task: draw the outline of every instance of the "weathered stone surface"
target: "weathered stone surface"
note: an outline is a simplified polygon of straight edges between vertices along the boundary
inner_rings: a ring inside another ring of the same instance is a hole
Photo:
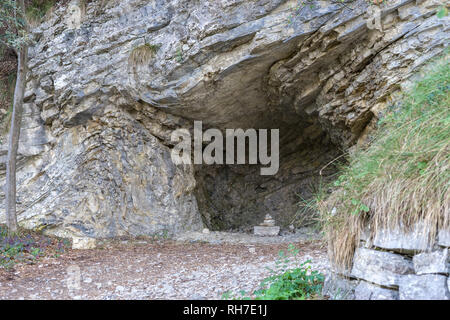
[[[443,275],[430,275],[408,275],[404,276],[400,279],[399,286],[399,292],[400,300],[450,300],[450,295],[447,284],[447,277]]]
[[[402,275],[413,273],[413,266],[411,261],[397,254],[362,248],[358,248],[355,253],[351,275],[354,277],[358,278],[387,287],[397,287],[399,279]]]
[[[438,245],[445,247],[450,247],[450,230],[446,230],[442,229],[438,231]]]
[[[371,244],[371,236],[369,228],[368,229],[367,225],[365,229],[361,231],[360,238],[360,240],[365,242],[365,245],[370,246]]]
[[[409,229],[404,229],[400,227],[389,229],[381,229],[374,235],[372,244],[377,247],[400,252],[413,252],[430,250],[429,241],[429,232],[427,228],[424,224],[417,224]]]
[[[364,281],[360,281],[358,285],[355,289],[355,300],[398,300],[399,296],[398,291],[380,287],[378,286]]]
[[[418,254],[413,257],[413,262],[415,273],[419,275],[426,274],[433,274],[435,273],[448,274],[450,269],[448,250],[447,248],[443,250]]]
[[[255,226],[254,229],[254,234],[258,236],[278,236],[280,231],[280,227],[278,226],[271,226],[273,227],[267,226]]]
[[[329,273],[324,282],[322,290],[322,295],[330,297],[330,299],[335,300],[351,300],[355,299],[355,289],[359,282],[358,280],[353,280],[349,278],[340,276],[340,275],[333,273]]]
[[[73,237],[72,240],[72,249],[80,249],[84,250],[89,249],[94,249],[96,246],[96,239],[92,238],[82,237]]]
[[[298,194],[306,199],[312,195],[312,185],[319,183],[317,171],[339,155],[341,149],[354,144],[367,126],[377,121],[376,114],[389,103],[391,94],[425,62],[443,51],[448,44],[449,17],[438,19],[435,13],[438,3],[418,2],[412,9],[410,0],[393,0],[381,5],[382,30],[367,28],[367,21],[372,20],[371,9],[365,0],[358,0],[345,5],[320,1],[296,14],[292,8],[298,2],[293,0],[222,0],[218,1],[160,0],[89,1],[84,9],[74,10],[78,1],[56,8],[48,20],[32,30],[36,43],[30,49],[30,68],[25,99],[29,117],[24,117],[23,132],[19,149],[18,208],[20,223],[28,228],[46,226],[49,233],[96,237],[164,233],[170,234],[203,228],[201,217],[209,229],[257,225],[261,212],[269,213],[282,225],[289,225],[297,210]],[[261,177],[257,166],[177,167],[170,161],[171,133],[178,128],[191,128],[193,119],[204,121],[205,126],[220,128],[280,128],[281,160],[278,175]],[[146,43],[158,48],[145,63],[133,63],[130,58],[134,49]],[[0,222],[4,221],[4,209],[0,206]],[[6,147],[1,145],[0,156],[4,158]],[[324,175],[330,175],[335,172],[329,166]]]

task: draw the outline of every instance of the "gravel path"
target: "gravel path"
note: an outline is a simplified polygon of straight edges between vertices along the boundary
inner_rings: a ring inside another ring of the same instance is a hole
[[[261,280],[269,274],[267,267],[273,268],[280,250],[286,250],[289,243],[293,243],[300,251],[298,256],[292,262],[292,267],[311,258],[313,268],[325,272],[327,268],[326,250],[320,240],[306,240],[304,235],[277,237],[271,239],[242,234],[212,233],[207,235],[191,234],[182,236],[176,241],[169,240],[111,241],[100,244],[98,248],[90,250],[70,250],[58,258],[44,258],[33,265],[21,265],[9,272],[0,269],[0,299],[221,299],[223,292],[230,291],[237,293],[243,290],[247,292],[256,290]]]

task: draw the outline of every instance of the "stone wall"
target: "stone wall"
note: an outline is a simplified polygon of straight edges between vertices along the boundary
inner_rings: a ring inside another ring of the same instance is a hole
[[[438,235],[434,246],[428,246],[427,232],[422,232],[423,228],[417,226],[406,232],[402,229],[390,230],[381,230],[371,237],[367,236],[363,237],[360,247],[356,249],[351,270],[337,272],[331,271],[324,284],[323,293],[333,299],[382,300],[450,300],[450,257],[449,253],[450,241],[450,232],[441,230]]]
[[[369,28],[374,7],[364,0],[357,0],[345,5],[322,0],[296,11],[297,0],[218,0],[214,1],[164,0],[89,1],[85,7],[82,1],[72,0],[69,5],[56,8],[48,20],[32,30],[36,42],[29,50],[30,59],[25,98],[25,110],[19,149],[18,200],[19,223],[29,228],[40,228],[51,234],[97,237],[111,237],[119,235],[162,234],[170,235],[207,226],[222,229],[253,225],[268,213],[285,226],[295,218],[300,195],[307,199],[315,189],[321,173],[328,177],[336,171],[331,165],[321,172],[323,167],[358,141],[377,120],[377,116],[390,102],[391,97],[420,66],[448,47],[449,16],[439,20],[435,13],[441,2],[432,0],[392,0],[380,5],[380,28]],[[176,166],[170,161],[171,131],[180,128],[192,129],[193,120],[203,120],[205,128],[280,128],[280,171],[276,176],[262,178],[255,174],[259,168],[225,166],[202,168]],[[147,60],[136,63],[132,58],[134,50],[146,45],[154,49]],[[0,193],[0,222],[5,221],[3,204],[4,195]],[[7,145],[0,145],[0,157],[5,158]],[[0,185],[4,184],[4,164],[0,173]]]

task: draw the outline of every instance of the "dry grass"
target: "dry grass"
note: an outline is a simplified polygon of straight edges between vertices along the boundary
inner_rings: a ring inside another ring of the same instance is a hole
[[[129,57],[129,64],[133,67],[140,66],[138,65],[143,65],[149,62],[151,58],[153,58],[159,48],[159,45],[155,45],[149,44],[145,44],[137,47],[132,50]]]
[[[377,230],[399,228],[404,230],[419,225],[428,235],[427,243],[432,244],[439,229],[448,229],[450,225],[450,198],[448,190],[450,182],[450,67],[447,54],[422,72],[422,76],[402,98],[400,104],[392,106],[380,123],[379,128],[370,146],[364,150],[358,150],[348,158],[348,165],[342,166],[340,176],[334,183],[334,192],[328,197],[318,196],[317,201],[328,242],[330,259],[336,267],[348,269],[351,265],[355,248],[359,241],[362,232],[369,223],[372,236]]]

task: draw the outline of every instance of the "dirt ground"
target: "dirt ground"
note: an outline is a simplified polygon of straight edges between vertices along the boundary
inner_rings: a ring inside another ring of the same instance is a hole
[[[229,291],[238,293],[242,290],[249,292],[257,289],[261,280],[269,274],[267,267],[273,268],[280,250],[287,250],[288,243],[235,244],[229,243],[216,243],[162,240],[111,241],[91,250],[68,250],[59,257],[45,257],[32,264],[17,265],[11,270],[0,269],[0,299],[177,299],[221,299],[224,292]],[[291,261],[292,267],[310,258],[313,269],[325,272],[327,267],[326,250],[320,239],[306,241],[292,242],[299,250],[298,256]]]

